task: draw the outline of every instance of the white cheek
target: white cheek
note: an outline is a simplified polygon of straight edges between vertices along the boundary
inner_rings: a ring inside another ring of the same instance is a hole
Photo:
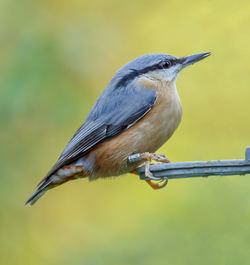
[[[177,65],[175,66],[174,66],[168,69],[165,69],[161,70],[160,75],[161,73],[162,78],[166,80],[167,81],[175,81],[177,78],[180,71],[180,67],[181,66]]]
[[[165,75],[164,76],[167,81],[171,81],[177,77],[177,76],[176,72],[171,69],[168,70],[170,71],[165,71]]]

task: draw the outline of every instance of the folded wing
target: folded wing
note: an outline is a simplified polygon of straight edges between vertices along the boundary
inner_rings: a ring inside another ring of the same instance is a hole
[[[67,145],[56,163],[39,185],[40,186],[52,175],[59,169],[62,167],[72,163],[89,152],[94,147],[100,143],[112,138],[126,130],[142,118],[145,114],[151,110],[155,103],[157,96],[155,91],[141,86],[140,87],[129,84],[130,85],[118,87],[114,89],[105,89],[90,112],[85,122],[77,131]]]

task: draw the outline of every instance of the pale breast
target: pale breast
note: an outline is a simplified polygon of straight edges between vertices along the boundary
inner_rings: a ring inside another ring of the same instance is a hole
[[[159,83],[157,87],[157,100],[155,105],[149,113],[140,121],[135,125],[133,129],[134,137],[134,144],[139,152],[154,152],[168,140],[176,129],[181,121],[182,111],[180,100],[174,84],[163,83]],[[147,143],[146,146],[142,145],[141,140],[142,139],[144,143]],[[140,135],[137,133],[140,132]]]

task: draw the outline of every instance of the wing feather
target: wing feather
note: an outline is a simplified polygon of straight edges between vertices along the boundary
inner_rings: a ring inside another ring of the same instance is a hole
[[[40,186],[53,174],[59,169],[64,166],[70,164],[90,151],[94,146],[115,136],[121,133],[137,122],[139,120],[148,112],[149,112],[154,105],[157,97],[156,91],[140,86],[127,85],[126,87],[121,87],[114,89],[107,87],[100,96],[96,103],[89,114],[85,122],[77,131],[67,145],[56,163],[39,185]]]

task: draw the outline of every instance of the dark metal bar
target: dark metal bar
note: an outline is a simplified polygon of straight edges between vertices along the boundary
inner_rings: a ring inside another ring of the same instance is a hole
[[[212,161],[204,162],[206,161],[196,162],[188,162],[160,164],[155,164],[150,166],[150,170],[154,177],[173,179],[183,178],[200,177],[215,176],[215,175],[219,176],[232,175],[241,175],[250,174],[250,147],[247,147],[245,154],[245,160],[226,160]],[[144,166],[137,169],[137,174],[140,175],[140,179],[145,180],[150,178],[145,178],[145,168]]]

